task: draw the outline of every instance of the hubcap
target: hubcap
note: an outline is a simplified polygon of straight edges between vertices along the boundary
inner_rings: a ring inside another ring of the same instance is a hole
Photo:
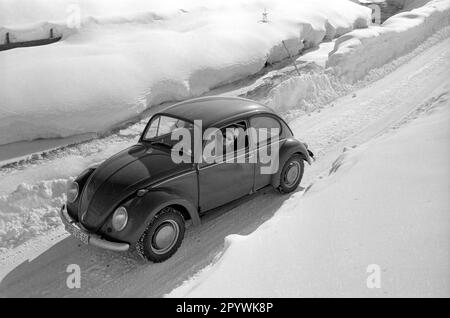
[[[156,230],[153,236],[151,246],[152,251],[157,254],[164,254],[171,250],[176,243],[179,235],[179,226],[175,221],[171,220],[167,220],[162,223]]]
[[[294,161],[290,163],[288,169],[286,170],[285,177],[285,185],[288,187],[292,187],[297,182],[300,175],[300,164],[296,161]]]

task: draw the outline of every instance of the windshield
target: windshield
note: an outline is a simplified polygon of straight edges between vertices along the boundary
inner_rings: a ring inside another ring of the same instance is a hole
[[[183,120],[172,117],[162,115],[160,116],[156,116],[152,119],[144,136],[142,140],[149,141],[158,141],[159,139],[163,139],[167,141],[171,141],[171,135],[175,130],[180,129],[186,129],[193,130],[193,124]]]

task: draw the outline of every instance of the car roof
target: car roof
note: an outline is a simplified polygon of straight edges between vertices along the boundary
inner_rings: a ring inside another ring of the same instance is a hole
[[[202,125],[205,129],[214,125],[228,120],[260,113],[265,113],[274,114],[274,112],[269,108],[252,100],[235,97],[211,96],[209,97],[197,98],[178,103],[167,108],[158,113],[184,119],[192,122],[195,120],[202,120]]]

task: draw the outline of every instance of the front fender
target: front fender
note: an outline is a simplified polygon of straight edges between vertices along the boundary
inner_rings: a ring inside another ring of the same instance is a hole
[[[280,184],[280,176],[282,169],[286,162],[293,154],[298,153],[302,155],[303,159],[311,165],[312,160],[307,148],[305,144],[301,142],[294,138],[288,138],[282,145],[279,150],[279,167],[278,172],[273,175],[272,178],[271,183],[274,188],[277,188]]]
[[[108,230],[108,228],[112,229],[111,222],[112,214],[102,229],[102,232],[105,233],[105,237],[119,241],[129,242],[131,243],[137,241],[148,226],[157,213],[166,207],[173,205],[179,205],[185,208],[191,218],[193,225],[199,225],[201,221],[196,208],[188,201],[167,190],[161,189],[156,190],[151,190],[142,196],[137,196],[123,205],[127,210],[129,214],[129,220],[127,226],[122,231],[118,232]]]

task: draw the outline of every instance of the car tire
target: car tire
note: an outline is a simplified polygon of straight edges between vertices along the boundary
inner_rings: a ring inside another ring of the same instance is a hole
[[[185,222],[181,213],[173,207],[169,207],[164,209],[155,216],[136,244],[136,250],[144,259],[156,263],[162,262],[168,259],[177,251],[181,244],[184,237],[185,229]]]
[[[291,193],[297,188],[303,177],[304,171],[304,161],[302,156],[298,154],[295,154],[289,158],[284,165],[280,175],[280,184],[278,188],[279,192],[284,193]]]

